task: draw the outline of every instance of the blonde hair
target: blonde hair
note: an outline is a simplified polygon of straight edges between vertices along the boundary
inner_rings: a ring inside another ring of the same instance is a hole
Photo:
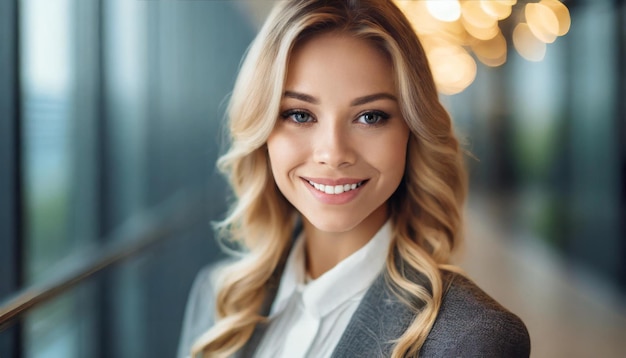
[[[389,200],[394,236],[387,260],[385,275],[390,286],[400,299],[415,311],[416,317],[404,334],[395,341],[392,357],[416,356],[432,327],[441,303],[443,292],[441,270],[448,267],[451,254],[461,241],[462,207],[466,192],[466,180],[459,143],[454,135],[450,117],[440,103],[424,51],[411,26],[400,10],[389,0],[291,0],[278,2],[248,51],[236,82],[229,107],[230,150],[219,159],[218,166],[228,176],[237,200],[229,215],[220,225],[230,240],[245,247],[245,255],[227,268],[216,299],[217,323],[197,340],[192,348],[192,356],[229,356],[244,346],[257,324],[266,318],[259,314],[276,269],[289,252],[296,211],[280,193],[273,179],[267,155],[266,141],[278,117],[289,55],[294,46],[304,38],[324,32],[337,31],[370,41],[386,53],[392,63],[403,116],[411,131],[407,152],[405,175],[399,187]],[[406,265],[425,276],[429,283],[426,287],[407,278]]]

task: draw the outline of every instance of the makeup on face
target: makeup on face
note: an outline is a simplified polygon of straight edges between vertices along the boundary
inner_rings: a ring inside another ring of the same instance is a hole
[[[297,45],[291,55],[283,97],[276,125],[267,142],[272,172],[278,188],[284,196],[316,230],[323,232],[375,232],[387,218],[386,202],[403,178],[409,131],[402,117],[393,79],[393,71],[388,59],[368,41],[345,34],[330,33],[317,36]]]

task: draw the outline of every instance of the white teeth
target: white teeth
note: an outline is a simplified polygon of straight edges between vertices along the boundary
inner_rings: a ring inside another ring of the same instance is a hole
[[[320,184],[310,181],[307,182],[311,185],[316,189],[327,194],[340,194],[348,191],[353,190],[361,186],[363,182],[341,185],[328,185]]]

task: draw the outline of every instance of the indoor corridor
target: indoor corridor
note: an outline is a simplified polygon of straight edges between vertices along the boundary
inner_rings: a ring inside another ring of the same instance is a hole
[[[588,271],[566,261],[542,242],[531,236],[515,233],[498,223],[502,212],[499,207],[484,200],[472,200],[467,211],[467,233],[465,250],[459,261],[468,274],[486,291],[525,322],[531,337],[531,357],[552,358],[596,357],[619,358],[626,357],[626,302],[616,290]]]

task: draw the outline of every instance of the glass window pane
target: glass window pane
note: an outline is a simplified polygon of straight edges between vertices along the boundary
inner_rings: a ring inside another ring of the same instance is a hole
[[[54,358],[91,357],[95,355],[97,345],[95,331],[96,326],[94,305],[97,301],[93,291],[92,283],[85,283],[79,287],[29,312],[24,319],[26,329],[23,342],[23,353],[25,358]]]
[[[72,0],[21,0],[19,4],[20,24],[20,70],[21,90],[24,205],[25,224],[23,241],[25,285],[44,283],[74,263],[72,258],[97,240],[94,230],[96,220],[94,199],[95,156],[93,130],[95,116],[85,116],[92,102],[83,100],[86,93],[93,97],[98,94],[87,91],[93,83],[85,73],[98,73],[93,65],[93,58],[82,56],[86,45],[89,50],[97,49],[97,43],[91,43],[88,37],[96,32],[95,12],[88,10],[95,9],[96,1]],[[24,321],[23,347],[25,357],[79,357],[90,356],[95,324],[91,318],[95,311],[90,306],[95,302],[84,298],[91,294],[89,289],[83,288],[69,293],[29,313]],[[91,16],[92,25],[88,28],[80,27],[85,18]]]
[[[26,238],[26,282],[31,283],[37,281],[72,248],[73,238],[69,235],[68,220],[72,179],[69,175],[71,168],[71,139],[70,134],[73,78],[70,70],[73,66],[71,55],[72,45],[71,0],[46,1],[22,0],[21,5],[21,36],[22,56],[21,61],[23,130],[25,193],[25,207],[27,219]]]
[[[111,0],[103,3],[103,95],[106,100],[104,149],[107,160],[103,175],[109,195],[104,198],[106,205],[106,229],[113,229],[129,218],[162,203],[182,190],[201,190],[210,196],[210,212],[202,212],[204,219],[192,227],[187,227],[163,244],[112,269],[104,289],[106,304],[105,357],[136,357],[175,356],[185,303],[192,280],[197,271],[216,257],[220,251],[215,247],[209,222],[218,220],[226,208],[225,183],[217,174],[214,165],[219,149],[225,100],[231,90],[241,56],[252,39],[255,29],[234,3],[227,1],[137,1]]]

